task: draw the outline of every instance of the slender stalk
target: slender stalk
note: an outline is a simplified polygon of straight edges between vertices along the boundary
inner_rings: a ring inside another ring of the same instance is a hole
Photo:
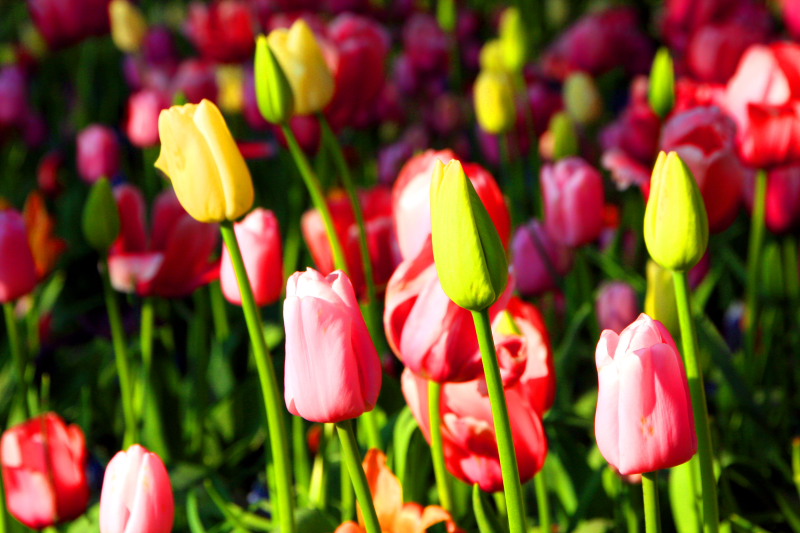
[[[451,488],[445,463],[442,432],[441,403],[442,384],[430,379],[428,386],[429,413],[431,437],[431,450],[436,481],[441,506],[450,513],[453,509]]]
[[[271,358],[264,337],[260,312],[256,304],[233,227],[232,222],[226,221],[219,224],[222,236],[230,254],[242,297],[242,306],[252,346],[266,411],[270,445],[276,473],[276,507],[281,533],[293,533],[295,529],[292,479],[287,432],[281,409],[282,400]],[[269,472],[267,467],[267,479],[269,479]]]
[[[130,361],[128,355],[124,329],[120,312],[114,291],[110,282],[108,260],[103,258],[102,270],[101,274],[105,299],[111,330],[112,340],[120,386],[120,390],[125,426],[125,433],[123,441],[123,448],[127,449],[130,445],[139,442],[137,419],[133,402],[133,392],[130,371]]]
[[[309,192],[314,206],[320,213],[330,242],[336,268],[348,272],[346,257],[339,238],[336,232],[332,216],[319,181],[310,165],[306,156],[300,147],[289,125],[283,124],[281,128],[287,141],[291,153]]]
[[[6,503],[5,490],[4,483],[0,475],[0,533],[5,533],[9,530],[7,522],[7,516]]]
[[[308,456],[308,447],[306,441],[305,425],[302,418],[297,416],[292,416],[291,420],[292,428],[292,441],[294,469],[298,487],[298,492],[307,497],[311,478],[311,474]]]
[[[509,415],[489,318],[488,310],[472,312],[480,347],[483,364],[494,422],[494,427],[497,438],[500,462],[508,513],[510,533],[526,533],[527,529],[518,467]]]
[[[690,390],[698,440],[698,454],[700,467],[703,507],[703,521],[704,533],[717,533],[719,529],[718,508],[716,485],[713,467],[713,451],[710,434],[705,393],[701,368],[697,355],[697,337],[690,304],[690,293],[687,272],[673,272],[674,282],[682,340],[683,354]]]
[[[25,419],[29,419],[33,411],[28,403],[28,397],[26,373],[26,359],[21,342],[19,331],[14,311],[14,302],[5,302],[3,305],[6,328],[13,362],[15,377],[18,384],[17,391],[20,402],[24,410]]]
[[[800,495],[800,437],[794,437],[792,441],[792,461],[793,479],[794,483],[799,495]]]
[[[138,391],[135,412],[137,416],[137,423],[141,424],[142,440],[147,448],[157,453],[166,461],[170,458],[170,452],[164,432],[164,425],[162,420],[153,370],[153,351],[155,312],[155,303],[153,297],[146,297],[142,302],[140,320],[140,347],[142,360],[141,383]]]
[[[527,196],[525,189],[524,177],[521,170],[512,160],[509,139],[510,134],[500,134],[498,137],[500,148],[501,161],[505,177],[510,186],[511,194],[512,198],[510,202],[511,213],[514,224],[520,224],[524,220],[525,214],[525,208],[524,204]]]
[[[215,329],[215,334],[217,341],[224,342],[227,338],[230,332],[230,328],[226,311],[224,297],[221,291],[221,286],[219,281],[214,281],[209,286],[211,305],[212,317]]]
[[[551,514],[546,481],[544,477],[544,473],[540,471],[534,478],[535,490],[538,508],[540,526],[539,531],[546,533],[551,533],[552,528],[550,516]]]
[[[365,473],[361,464],[361,460],[351,420],[335,423],[341,443],[342,459],[348,470],[363,516],[366,527],[367,533],[381,533],[381,529],[374,506],[372,497]]]
[[[660,533],[661,529],[660,509],[659,505],[658,486],[658,471],[655,471],[642,474],[642,486],[644,502],[645,524],[645,529],[646,533]]]
[[[333,440],[335,428],[333,424],[327,423],[323,425],[323,427],[320,438],[319,448],[315,457],[311,477],[309,491],[309,500],[312,506],[322,509],[327,507],[328,500],[327,481],[329,466],[330,462],[327,457],[329,452],[328,448]]]
[[[765,230],[765,217],[767,182],[767,174],[765,170],[758,170],[756,177],[756,185],[750,230],[747,263],[746,305],[748,313],[746,343],[747,353],[750,358],[755,355],[758,328],[760,276],[761,258],[761,252],[763,245]]]

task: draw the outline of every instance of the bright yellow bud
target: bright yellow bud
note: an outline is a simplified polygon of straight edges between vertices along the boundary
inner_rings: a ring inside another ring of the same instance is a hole
[[[509,7],[504,10],[501,16],[499,30],[499,38],[502,51],[502,55],[506,69],[512,72],[521,72],[526,62],[528,48],[527,39],[527,34],[520,10],[515,7]]]
[[[500,298],[508,282],[508,266],[505,250],[493,222],[458,160],[452,160],[445,166],[441,161],[437,161],[431,183],[431,215],[433,252],[437,270],[443,290],[453,302],[462,307],[474,311],[486,309]]]
[[[648,260],[646,268],[647,287],[644,306],[644,312],[653,318],[660,321],[672,332],[680,332],[678,313],[674,287],[674,277],[672,272],[661,267],[652,260]]]
[[[137,7],[127,0],[112,0],[109,5],[109,18],[110,22],[112,39],[115,45],[122,51],[126,53],[133,53],[139,50],[146,35],[147,31],[147,23],[142,13]]]
[[[309,115],[323,110],[334,96],[334,79],[313,32],[304,20],[299,19],[288,29],[274,29],[267,38],[270,49],[276,56],[292,88],[294,99],[294,115]]]
[[[242,66],[237,64],[219,65],[216,70],[216,80],[218,88],[218,100],[220,108],[227,112],[236,113],[242,111],[244,103],[244,72]]]
[[[703,198],[691,172],[675,151],[666,154],[662,151],[659,155],[652,174],[650,194],[645,211],[644,224],[644,237],[647,248],[652,258],[664,268],[675,271],[688,270],[700,261],[705,252],[708,241],[708,220]]]
[[[155,165],[170,178],[180,203],[192,217],[202,222],[218,222],[237,219],[246,213],[253,204],[254,194],[250,172],[218,108],[208,100],[202,100],[200,104],[188,104],[172,107],[160,113],[158,125],[161,142],[161,152]]]
[[[603,110],[603,102],[593,78],[589,74],[582,72],[575,72],[566,79],[563,89],[563,97],[567,112],[574,121],[580,124],[590,124],[599,118]]]
[[[481,49],[479,59],[481,71],[506,72],[506,66],[504,61],[502,48],[499,39],[494,39],[486,42]]]
[[[474,104],[478,123],[483,130],[492,134],[498,134],[505,133],[513,127],[516,118],[516,114],[513,89],[510,77],[505,73],[493,71],[482,71],[476,79],[474,87]]]

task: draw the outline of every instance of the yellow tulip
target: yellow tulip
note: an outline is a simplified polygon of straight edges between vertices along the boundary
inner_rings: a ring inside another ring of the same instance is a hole
[[[528,50],[528,41],[526,28],[521,14],[518,8],[514,7],[509,7],[504,10],[501,16],[499,31],[499,37],[503,60],[506,67],[509,71],[517,73],[521,72],[526,62]]]
[[[478,124],[485,131],[492,134],[500,134],[509,131],[514,125],[516,118],[516,112],[512,82],[509,75],[495,71],[482,71],[476,80],[474,87],[474,102]]]
[[[294,99],[294,115],[309,115],[323,110],[333,97],[334,89],[333,75],[325,60],[320,47],[313,32],[304,20],[298,19],[289,30],[281,28],[272,31],[267,38],[270,49],[277,58],[292,88]]]
[[[147,23],[142,13],[137,7],[127,0],[112,0],[109,6],[109,18],[110,22],[112,39],[115,45],[122,51],[126,53],[138,52],[147,33]]]
[[[506,67],[503,55],[502,47],[499,39],[494,39],[486,42],[482,47],[480,53],[479,60],[481,71],[506,72]]]
[[[227,112],[237,113],[242,111],[244,104],[244,71],[241,65],[219,65],[216,70],[216,78],[218,89],[218,98],[219,106]]]
[[[155,165],[170,178],[180,203],[191,216],[201,222],[218,222],[238,219],[250,209],[254,200],[253,184],[249,170],[218,108],[208,100],[204,100],[199,104],[189,104],[174,106],[160,113],[158,125],[161,142],[161,152]]]

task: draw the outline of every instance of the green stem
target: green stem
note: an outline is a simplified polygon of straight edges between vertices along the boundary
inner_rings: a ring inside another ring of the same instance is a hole
[[[346,257],[340,240],[336,232],[332,216],[319,181],[312,169],[305,154],[300,147],[289,125],[283,124],[281,128],[287,141],[291,153],[312,199],[313,204],[321,216],[330,242],[336,268],[348,272]]]
[[[704,533],[716,533],[719,529],[717,494],[713,465],[713,453],[708,418],[707,407],[701,367],[697,354],[697,336],[690,306],[690,292],[687,272],[673,272],[681,334],[684,360],[688,379],[695,421],[698,441],[698,454],[700,465],[703,507]]]
[[[6,502],[4,482],[3,481],[2,476],[0,476],[0,533],[6,533],[7,530],[8,532],[7,517]]]
[[[17,323],[14,310],[14,302],[10,301],[3,304],[5,322],[14,366],[15,378],[18,384],[17,391],[20,403],[24,410],[25,417],[26,421],[34,411],[28,403],[28,396],[26,374],[26,359],[21,342]]]
[[[230,329],[226,310],[224,297],[221,290],[221,285],[219,281],[214,281],[209,286],[211,305],[212,317],[215,329],[215,334],[217,341],[224,342],[229,335]]]
[[[449,512],[453,512],[451,489],[445,462],[442,433],[441,402],[442,384],[432,380],[431,379],[428,383],[429,417],[430,421],[431,443],[431,450],[436,481],[441,506]]]
[[[642,473],[642,486],[644,502],[645,524],[645,529],[646,533],[660,533],[661,525],[658,489],[658,471]]]
[[[123,441],[123,448],[126,449],[131,445],[139,442],[137,419],[133,402],[133,392],[130,371],[130,361],[128,355],[124,329],[120,312],[114,291],[110,282],[108,260],[104,257],[101,271],[105,301],[111,329],[112,340],[120,386],[120,393],[125,424],[125,433]]]
[[[765,231],[765,218],[767,183],[767,171],[759,170],[756,176],[756,185],[750,230],[747,263],[747,273],[746,304],[748,317],[747,324],[746,346],[748,356],[753,357],[755,353],[758,328],[759,296],[760,282],[761,250],[763,246]]]
[[[517,225],[522,223],[524,219],[524,202],[526,198],[524,178],[518,168],[512,161],[509,142],[509,134],[499,134],[498,138],[500,146],[501,163],[506,182],[509,184],[512,198],[509,203],[513,224]]]
[[[381,529],[374,506],[372,497],[365,473],[361,464],[361,460],[351,420],[335,423],[341,443],[342,459],[348,470],[363,516],[366,527],[367,533],[381,533]]]
[[[333,439],[335,428],[333,424],[327,423],[323,425],[323,427],[320,438],[319,448],[315,457],[311,477],[309,491],[309,500],[312,506],[322,509],[327,508],[328,498],[327,482],[329,466],[329,447]]]
[[[311,474],[308,456],[308,448],[306,440],[306,431],[304,422],[302,418],[297,416],[292,416],[292,436],[293,458],[295,476],[299,490],[297,490],[307,497],[311,478]]]
[[[152,368],[153,338],[154,316],[154,307],[152,297],[145,297],[142,303],[141,310],[140,345],[144,371],[145,387],[149,386],[149,382]]]
[[[226,221],[219,224],[223,239],[229,251],[242,298],[242,307],[252,345],[264,401],[271,450],[276,472],[276,507],[281,533],[291,533],[295,531],[294,509],[292,480],[287,433],[281,409],[282,400],[271,358],[265,341],[259,309],[256,304],[233,227],[232,222]]]
[[[552,531],[552,527],[550,517],[550,507],[547,486],[543,471],[541,471],[535,475],[534,480],[535,490],[539,516],[540,526],[539,530],[544,533],[548,533]]]
[[[477,333],[494,422],[494,427],[497,438],[500,462],[508,513],[510,533],[526,533],[527,529],[518,467],[509,414],[492,333],[488,310],[484,309],[480,311],[472,311],[473,318]]]
[[[799,496],[800,494],[800,437],[794,437],[792,441],[792,460],[793,480]]]

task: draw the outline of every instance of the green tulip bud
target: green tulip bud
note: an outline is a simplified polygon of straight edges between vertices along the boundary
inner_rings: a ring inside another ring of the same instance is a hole
[[[521,72],[524,67],[527,58],[528,44],[527,34],[524,21],[520,12],[516,7],[509,7],[504,10],[501,16],[499,28],[499,37],[505,65],[507,70],[511,72]]]
[[[510,77],[505,73],[493,71],[482,71],[476,80],[474,87],[474,102],[477,120],[481,128],[485,131],[492,134],[501,134],[510,130],[514,125],[516,118],[516,111],[512,83]]]
[[[455,30],[457,18],[458,18],[455,0],[438,0],[436,12],[437,12],[437,20],[441,28],[446,32],[451,33]]]
[[[658,50],[651,68],[649,83],[648,97],[651,108],[663,119],[670,113],[675,104],[675,76],[672,58],[667,48],[663,47]]]
[[[566,79],[563,89],[563,97],[567,112],[574,121],[580,124],[590,124],[599,118],[603,110],[603,102],[593,78],[589,74],[582,72],[575,72]]]
[[[286,122],[292,117],[294,106],[294,97],[290,83],[279,62],[270,47],[267,38],[262,34],[257,39],[255,58],[255,83],[257,102],[259,110],[264,119],[273,124],[282,124]]]
[[[505,249],[493,222],[458,160],[452,160],[446,166],[437,160],[431,183],[431,216],[433,253],[442,288],[454,303],[469,310],[479,311],[487,308],[497,301],[508,283],[508,266]]]
[[[686,271],[699,262],[706,250],[708,241],[708,219],[703,199],[692,173],[676,152],[665,153],[660,152],[652,174],[650,194],[645,211],[644,224],[644,237],[647,248],[652,258],[664,268],[675,271]]]
[[[549,124],[549,129],[553,142],[553,160],[557,161],[569,157],[574,156],[579,154],[578,139],[574,124],[566,112],[562,111],[553,115]]]
[[[120,231],[120,217],[117,204],[113,194],[110,182],[105,178],[101,178],[92,187],[83,209],[82,222],[83,233],[90,246],[100,252],[106,252],[116,239]]]

